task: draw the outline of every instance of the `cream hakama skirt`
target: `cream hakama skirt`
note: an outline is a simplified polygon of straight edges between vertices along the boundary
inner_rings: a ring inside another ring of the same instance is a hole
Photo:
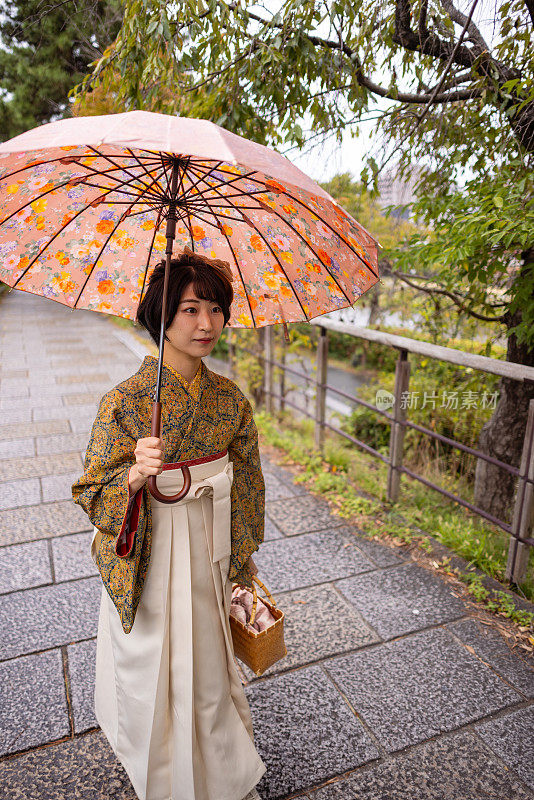
[[[233,465],[226,450],[222,457],[190,466],[191,488],[184,499],[174,504],[163,504],[150,495],[153,522],[151,556],[132,632],[125,635],[117,612],[106,590],[102,587],[97,643],[94,703],[96,718],[128,776],[140,800],[242,800],[267,770],[254,744],[251,713],[234,659],[229,618],[232,584],[227,578],[231,552],[231,510],[230,493],[233,477]],[[157,485],[162,494],[175,494],[183,485],[182,469],[170,467],[157,476]]]

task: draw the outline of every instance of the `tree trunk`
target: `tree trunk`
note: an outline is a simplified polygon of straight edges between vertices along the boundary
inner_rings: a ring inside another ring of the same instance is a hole
[[[369,316],[367,325],[370,327],[376,323],[378,319],[380,312],[380,301],[381,287],[380,283],[376,283],[371,291]]]
[[[479,439],[479,449],[483,452],[515,467],[519,467],[526,427],[529,403],[534,396],[534,382],[522,381],[502,377],[499,383],[499,397],[494,414],[482,428]],[[474,502],[478,506],[507,523],[511,523],[516,483],[516,478],[498,467],[479,459],[476,465]],[[525,343],[519,344],[513,332],[508,338],[507,360],[529,366],[534,366],[534,346]],[[509,330],[520,322],[522,313],[520,309],[511,314],[507,314],[506,323]],[[526,258],[526,268],[532,267],[530,256],[534,251],[523,254]]]

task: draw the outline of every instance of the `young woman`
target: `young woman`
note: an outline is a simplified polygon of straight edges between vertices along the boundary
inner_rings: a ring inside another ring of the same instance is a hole
[[[234,662],[229,613],[233,581],[250,587],[256,568],[251,556],[263,540],[265,487],[259,456],[257,431],[249,401],[234,382],[208,369],[202,359],[211,352],[228,321],[233,298],[231,270],[226,262],[208,259],[188,249],[171,261],[161,389],[162,419],[161,438],[150,437],[152,403],[157,374],[157,357],[146,356],[139,370],[102,397],[86,452],[84,473],[72,488],[74,501],[83,507],[95,528],[90,551],[103,580],[97,641],[95,699],[96,719],[129,776],[139,800],[255,800],[260,797],[254,787],[267,769],[254,745],[250,709]],[[155,267],[136,315],[158,346],[159,342],[164,271],[164,261]],[[161,493],[174,496],[184,484],[183,465],[190,467],[191,485],[185,498],[170,504],[155,499],[148,490],[147,479],[154,474]]]

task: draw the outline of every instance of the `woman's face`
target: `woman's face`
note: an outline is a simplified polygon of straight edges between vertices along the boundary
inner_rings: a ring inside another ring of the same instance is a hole
[[[209,301],[198,298],[194,291],[192,282],[185,287],[175,316],[171,324],[165,331],[169,341],[165,344],[170,346],[193,357],[203,357],[210,354],[221,334],[224,324],[224,317],[222,308],[215,301]]]

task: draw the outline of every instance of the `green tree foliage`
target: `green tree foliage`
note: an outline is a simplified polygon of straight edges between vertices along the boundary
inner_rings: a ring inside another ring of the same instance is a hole
[[[117,36],[122,21],[122,11],[119,0],[82,0],[48,4],[38,0],[9,0],[4,4],[0,24],[0,136],[4,141],[31,128],[69,114],[68,92],[88,73],[89,64],[102,55],[105,49]]]
[[[209,119],[237,133],[271,146],[286,144],[301,146],[311,138],[301,127],[307,114],[313,136],[341,135],[345,128],[357,135],[359,123],[370,118],[376,121],[362,178],[376,187],[378,173],[393,158],[401,177],[409,174],[416,163],[420,169],[419,195],[432,199],[416,212],[437,229],[431,241],[450,258],[441,291],[449,291],[451,280],[458,280],[459,308],[487,316],[486,293],[512,254],[525,267],[515,270],[515,286],[510,293],[528,304],[534,266],[530,243],[521,235],[512,240],[504,234],[496,247],[493,233],[485,240],[467,218],[466,207],[483,208],[469,193],[481,183],[481,200],[497,185],[493,195],[502,199],[502,206],[492,204],[490,226],[497,232],[516,221],[517,201],[527,205],[534,138],[534,7],[531,0],[499,1],[484,29],[475,23],[478,0],[473,1],[466,15],[450,0],[391,0],[384,2],[333,0],[323,3],[286,0],[274,14],[239,1],[192,0],[170,4],[161,0],[125,0],[124,21],[119,35],[75,91],[78,96],[94,85],[113,86],[125,108],[145,108]],[[499,307],[505,326],[530,348],[534,348],[534,333],[530,314],[513,314],[512,306]],[[414,260],[417,273],[429,250],[420,249],[421,239],[406,242],[406,262]],[[469,254],[475,251],[479,266],[484,260],[484,246],[494,264],[497,249],[503,254],[499,267],[475,268]],[[474,178],[464,189],[458,181],[463,169]],[[449,227],[453,227],[457,250],[449,247]],[[161,96],[160,87],[175,86],[174,94]],[[120,86],[115,85],[113,75],[120,74]],[[424,280],[417,283],[432,295]],[[468,300],[474,288],[477,302]]]

